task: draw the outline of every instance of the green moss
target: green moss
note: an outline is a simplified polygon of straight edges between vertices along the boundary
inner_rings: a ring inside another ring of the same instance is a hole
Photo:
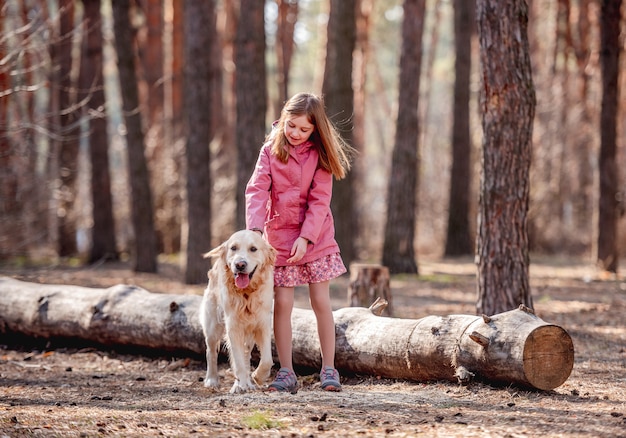
[[[271,413],[265,412],[256,411],[253,413],[243,418],[242,421],[244,425],[251,429],[259,430],[263,430],[277,428],[281,428],[282,424],[278,421],[271,418]]]

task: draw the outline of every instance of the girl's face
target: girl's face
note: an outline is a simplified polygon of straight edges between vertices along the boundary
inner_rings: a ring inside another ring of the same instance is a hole
[[[308,119],[307,115],[303,115],[299,116],[287,116],[284,127],[284,134],[288,142],[293,146],[297,146],[307,141],[314,131],[314,126]]]

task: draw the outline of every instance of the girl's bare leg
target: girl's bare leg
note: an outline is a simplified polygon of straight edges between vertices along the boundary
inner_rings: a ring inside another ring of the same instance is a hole
[[[294,287],[275,287],[274,306],[274,335],[280,366],[293,370],[292,353],[292,335],[291,316],[294,303]]]
[[[311,306],[316,316],[318,333],[321,348],[322,362],[322,368],[326,366],[330,366],[334,368],[335,350],[336,335],[335,331],[335,327],[330,298],[329,281],[325,281],[320,283],[313,283],[309,285],[310,299]]]

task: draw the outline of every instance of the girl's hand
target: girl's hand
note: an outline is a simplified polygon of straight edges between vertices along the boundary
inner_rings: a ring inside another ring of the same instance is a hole
[[[290,255],[293,256],[286,261],[289,263],[293,263],[297,262],[302,259],[306,252],[308,244],[308,240],[300,236],[294,243],[290,252]]]

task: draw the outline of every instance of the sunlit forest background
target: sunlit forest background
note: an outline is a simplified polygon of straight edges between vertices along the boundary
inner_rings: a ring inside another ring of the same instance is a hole
[[[87,263],[93,239],[91,133],[89,119],[105,117],[116,250],[123,259],[132,253],[134,241],[126,135],[111,1],[100,2],[105,105],[94,109],[89,106],[88,86],[78,84],[82,41],[95,23],[86,21],[86,1],[3,0],[1,7],[0,76],[1,196],[0,259],[31,261],[65,258]],[[532,253],[581,257],[592,263],[597,238],[601,87],[599,0],[529,0],[529,36],[537,104],[534,123],[528,226]],[[148,166],[159,257],[175,260],[182,256],[186,220],[185,133],[181,84],[184,65],[181,37],[185,25],[177,0],[139,0],[129,3],[131,33],[136,59],[136,73],[146,161]],[[397,116],[398,98],[406,84],[398,83],[403,9],[401,0],[358,0],[357,35],[353,61],[354,86],[359,88],[359,114],[330,114],[337,123],[354,122],[362,145],[354,164],[356,210],[359,218],[355,260],[380,263],[386,214],[386,195]],[[455,51],[454,46],[454,0],[427,0],[424,19],[419,106],[419,136],[414,141],[420,157],[415,248],[418,258],[444,257],[449,208]],[[306,90],[322,95],[330,2],[326,0],[266,1],[264,9],[266,88],[265,132],[269,131],[285,100],[283,85],[290,94]],[[237,197],[245,190],[237,176],[238,148],[246,147],[256,155],[264,136],[237,146],[235,25],[240,6],[239,0],[215,1],[215,47],[210,48],[218,66],[216,100],[206,103],[214,112],[210,127],[211,216],[201,219],[210,223],[211,245],[217,245],[237,228]],[[478,105],[480,80],[476,32],[471,43],[470,106],[471,173],[469,221],[471,233],[475,233],[480,173],[481,117]],[[617,240],[622,257],[626,251],[626,221],[624,214],[626,119],[626,75],[621,74],[619,81],[616,167],[620,178],[616,183],[622,210]],[[286,86],[276,56],[282,26],[293,31],[293,52]],[[63,184],[63,172],[72,172],[60,165],[59,144],[70,140],[77,143],[75,184]],[[60,250],[60,222],[69,222],[76,248]],[[71,42],[71,60],[58,59],[58,46]],[[623,73],[626,24],[622,19],[620,47]],[[59,102],[59,89],[71,94],[68,103]],[[292,16],[283,15],[278,4],[289,4]],[[81,114],[68,124],[61,119],[70,113]],[[59,70],[70,76],[69,82],[59,76]]]

